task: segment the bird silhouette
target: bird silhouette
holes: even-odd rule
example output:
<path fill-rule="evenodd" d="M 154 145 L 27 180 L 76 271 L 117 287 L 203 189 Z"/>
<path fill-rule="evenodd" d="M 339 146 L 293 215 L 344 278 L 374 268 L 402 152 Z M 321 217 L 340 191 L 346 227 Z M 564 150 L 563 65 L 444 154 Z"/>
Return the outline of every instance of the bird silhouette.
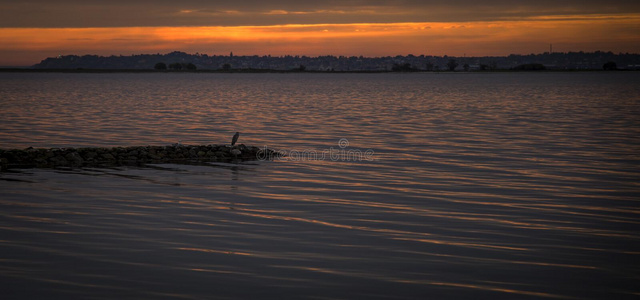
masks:
<path fill-rule="evenodd" d="M 239 137 L 240 133 L 239 135 L 239 132 L 236 132 L 232 139 L 231 145 L 234 146 L 237 141 Z"/>

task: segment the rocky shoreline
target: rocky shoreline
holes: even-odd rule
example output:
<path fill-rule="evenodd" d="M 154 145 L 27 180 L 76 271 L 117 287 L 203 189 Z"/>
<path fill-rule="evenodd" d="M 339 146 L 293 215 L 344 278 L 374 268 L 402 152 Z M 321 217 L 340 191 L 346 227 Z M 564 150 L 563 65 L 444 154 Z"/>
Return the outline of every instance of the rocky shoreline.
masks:
<path fill-rule="evenodd" d="M 272 157 L 276 153 L 272 150 L 239 144 L 235 146 L 223 145 L 184 145 L 177 144 L 168 146 L 143 146 L 106 148 L 102 147 L 76 148 L 33 148 L 4 150 L 0 148 L 0 170 L 6 170 L 12 168 L 40 168 L 102 166 L 135 165 L 141 165 L 151 163 L 188 163 L 211 162 L 226 162 L 256 160 L 262 160 Z"/>

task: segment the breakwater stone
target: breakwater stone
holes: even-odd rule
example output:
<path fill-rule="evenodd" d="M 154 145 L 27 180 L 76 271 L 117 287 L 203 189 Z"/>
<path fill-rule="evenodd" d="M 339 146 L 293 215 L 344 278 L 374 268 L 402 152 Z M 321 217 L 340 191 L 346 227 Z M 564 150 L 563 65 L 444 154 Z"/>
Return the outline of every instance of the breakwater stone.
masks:
<path fill-rule="evenodd" d="M 255 160 L 265 157 L 273 157 L 274 151 L 265 148 L 261 148 L 240 144 L 232 147 L 227 145 L 187 145 L 153 146 L 117 147 L 109 148 L 98 147 L 80 148 L 42 148 L 12 149 L 8 150 L 0 149 L 0 169 L 36 167 L 40 168 L 61 167 L 103 166 L 124 165 L 140 165 L 150 163 L 191 163 L 219 161 L 223 162 Z"/>

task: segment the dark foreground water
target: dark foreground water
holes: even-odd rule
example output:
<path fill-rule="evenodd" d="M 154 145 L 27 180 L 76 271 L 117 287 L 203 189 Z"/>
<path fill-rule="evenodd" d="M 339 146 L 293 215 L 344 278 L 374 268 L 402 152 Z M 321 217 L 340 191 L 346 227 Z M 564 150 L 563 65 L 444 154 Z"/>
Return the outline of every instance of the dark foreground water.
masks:
<path fill-rule="evenodd" d="M 633 299 L 640 296 L 640 73 L 390 74 L 0 74 L 0 148 L 157 145 L 227 143 L 235 131 L 241 131 L 240 143 L 279 149 L 290 156 L 282 160 L 216 164 L 70 169 L 29 169 L 0 173 L 0 294 L 2 299 L 227 299 L 250 298 L 304 299 L 586 299 Z"/>

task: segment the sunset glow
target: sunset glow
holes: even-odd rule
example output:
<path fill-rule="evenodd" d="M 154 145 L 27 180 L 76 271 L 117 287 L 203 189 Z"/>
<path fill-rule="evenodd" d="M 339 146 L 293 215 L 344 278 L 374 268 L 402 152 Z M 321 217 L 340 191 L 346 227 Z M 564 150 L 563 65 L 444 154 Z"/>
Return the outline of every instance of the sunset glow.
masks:
<path fill-rule="evenodd" d="M 331 22 L 305 23 L 287 23 L 271 25 L 231 26 L 195 26 L 190 23 L 183 26 L 142 26 L 0 27 L 0 66 L 21 65 L 32 65 L 45 58 L 68 54 L 124 55 L 180 51 L 213 55 L 226 55 L 232 52 L 237 55 L 303 55 L 388 56 L 412 54 L 463 56 L 491 56 L 548 52 L 550 43 L 557 52 L 586 51 L 640 52 L 640 13 L 619 14 L 554 15 L 532 15 L 524 17 L 503 17 L 489 20 L 433 22 L 381 22 L 335 23 Z M 285 10 L 273 9 L 260 13 L 259 17 L 275 17 L 288 18 L 325 16 L 327 21 L 346 15 L 374 17 L 403 14 L 400 10 L 383 11 L 361 8 L 357 10 Z M 251 18 L 249 13 L 237 10 L 216 10 L 181 9 L 169 15 L 176 18 L 187 15 L 191 18 Z M 523 14 L 518 11 L 510 11 L 507 15 Z M 285 22 L 298 19 L 281 19 Z"/>

